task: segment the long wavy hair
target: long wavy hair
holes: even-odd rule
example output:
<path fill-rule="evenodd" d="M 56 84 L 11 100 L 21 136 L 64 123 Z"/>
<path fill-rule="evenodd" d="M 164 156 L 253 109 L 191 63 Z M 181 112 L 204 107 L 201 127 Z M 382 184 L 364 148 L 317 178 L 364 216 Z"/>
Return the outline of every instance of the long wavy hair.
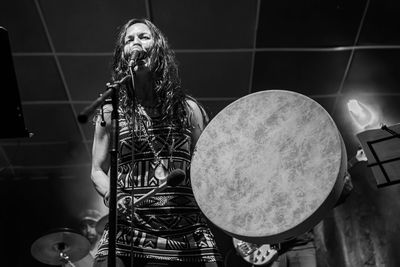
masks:
<path fill-rule="evenodd" d="M 169 47 L 167 39 L 163 34 L 153 23 L 146 19 L 132 19 L 122 26 L 117 39 L 113 57 L 112 70 L 112 77 L 113 81 L 118 81 L 129 74 L 128 61 L 124 55 L 124 43 L 127 30 L 131 25 L 138 23 L 142 23 L 148 26 L 154 40 L 154 46 L 149 50 L 150 66 L 153 76 L 155 90 L 159 103 L 157 107 L 161 112 L 163 121 L 172 124 L 183 126 L 188 124 L 187 112 L 185 98 L 186 95 L 182 88 L 178 73 L 178 69 L 174 53 Z M 138 112 L 133 112 L 132 107 L 137 100 L 134 96 L 131 89 L 131 85 L 122 85 L 119 94 L 119 102 L 126 119 L 130 123 L 134 120 L 138 120 L 137 116 Z"/>

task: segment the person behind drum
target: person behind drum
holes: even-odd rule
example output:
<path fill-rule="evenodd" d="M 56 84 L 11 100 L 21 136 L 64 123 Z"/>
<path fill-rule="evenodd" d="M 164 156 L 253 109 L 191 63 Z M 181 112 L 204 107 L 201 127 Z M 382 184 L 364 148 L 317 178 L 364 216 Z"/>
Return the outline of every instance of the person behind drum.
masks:
<path fill-rule="evenodd" d="M 280 255 L 276 261 L 270 267 L 317 267 L 316 246 L 314 242 L 314 233 L 312 228 L 311 230 L 286 242 L 280 244 Z M 335 206 L 342 204 L 349 195 L 353 188 L 350 174 L 346 171 L 344 178 L 344 186 L 341 194 Z"/>
<path fill-rule="evenodd" d="M 128 63 L 134 51 L 145 51 L 145 57 L 140 59 L 134 69 L 134 91 L 131 82 L 122 84 L 119 93 L 119 157 L 117 198 L 118 214 L 116 250 L 117 258 L 117 266 L 131 266 L 131 255 L 135 266 L 221 266 L 221 257 L 216 246 L 214 237 L 209 228 L 204 217 L 194 199 L 189 177 L 189 166 L 194 146 L 208 120 L 205 110 L 192 98 L 185 94 L 180 84 L 177 66 L 174 55 L 161 31 L 151 21 L 144 19 L 132 19 L 125 24 L 120 31 L 114 53 L 112 76 L 113 81 L 118 81 L 130 73 Z M 99 114 L 96 119 L 92 163 L 92 179 L 99 194 L 103 196 L 107 206 L 109 195 L 109 178 L 107 174 L 110 166 L 108 151 L 110 147 L 110 113 L 113 107 L 107 103 L 103 108 L 103 115 Z M 134 190 L 135 198 L 148 192 L 159 185 L 173 169 L 181 169 L 187 174 L 178 186 L 169 187 L 135 208 L 134 225 L 131 229 L 131 201 L 132 179 L 134 180 Z M 108 250 L 108 226 L 101 239 L 94 267 L 106 266 Z M 131 140 L 135 143 L 134 160 L 132 164 Z"/>
<path fill-rule="evenodd" d="M 80 230 L 82 234 L 89 240 L 90 245 L 90 249 L 88 254 L 83 258 L 78 261 L 73 263 L 75 267 L 91 267 L 93 266 L 95 254 L 97 253 L 97 248 L 99 244 L 100 239 L 100 235 L 96 232 L 96 225 L 101 217 L 101 215 L 99 211 L 92 209 L 87 209 L 81 214 L 80 219 Z M 69 266 L 71 265 L 66 265 Z"/>

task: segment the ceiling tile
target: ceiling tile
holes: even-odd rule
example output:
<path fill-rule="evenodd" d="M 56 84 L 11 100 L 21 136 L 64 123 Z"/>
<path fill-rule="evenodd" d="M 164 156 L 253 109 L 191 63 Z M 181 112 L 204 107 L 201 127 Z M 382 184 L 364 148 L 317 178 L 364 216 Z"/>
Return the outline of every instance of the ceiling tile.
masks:
<path fill-rule="evenodd" d="M 312 97 L 312 99 L 319 103 L 328 113 L 332 114 L 336 97 Z"/>
<path fill-rule="evenodd" d="M 94 101 L 106 88 L 106 83 L 111 80 L 111 56 L 61 56 L 60 61 L 71 96 L 73 101 Z"/>
<path fill-rule="evenodd" d="M 343 92 L 348 93 L 399 93 L 400 75 L 400 49 L 396 50 L 389 49 L 387 50 L 359 50 L 355 52 L 349 73 L 344 85 Z"/>
<path fill-rule="evenodd" d="M 358 44 L 363 45 L 369 45 L 373 44 L 388 45 L 400 44 L 400 36 L 399 34 L 400 22 L 398 18 L 400 11 L 400 2 L 396 0 L 388 0 L 380 1 L 374 0 L 376 1 L 370 1 L 370 3 L 366 17 L 363 25 Z"/>
<path fill-rule="evenodd" d="M 14 178 L 16 173 L 15 172 L 9 165 L 5 165 L 0 167 L 0 183 L 5 181 L 9 181 L 13 179 Z M 0 190 L 3 189 L 4 191 L 4 188 L 0 185 L 0 187 L 2 187 Z M 0 194 L 2 194 L 1 191 Z"/>
<path fill-rule="evenodd" d="M 295 91 L 305 95 L 320 95 L 333 94 L 338 91 L 346 66 L 350 52 L 344 51 L 342 52 L 257 52 L 256 55 L 253 80 L 253 91 L 257 91 L 273 89 L 277 89 Z"/>
<path fill-rule="evenodd" d="M 83 143 L 79 142 L 61 142 L 63 143 L 45 144 L 37 144 L 25 143 L 17 145 L 5 145 L 3 148 L 11 164 L 12 164 L 16 171 L 21 167 L 40 166 L 46 166 L 50 167 L 52 166 L 82 164 L 89 163 L 89 155 Z M 57 173 L 59 171 L 53 171 L 53 173 Z"/>
<path fill-rule="evenodd" d="M 248 93 L 251 64 L 251 53 L 241 53 L 179 53 L 177 56 L 180 68 L 179 70 L 184 88 L 192 95 L 196 97 L 239 97 Z"/>
<path fill-rule="evenodd" d="M 50 49 L 46 35 L 35 5 L 35 1 L 29 0 L 9 1 L 2 1 L 0 11 L 0 26 L 4 27 L 8 30 L 12 49 L 13 52 L 49 52 Z"/>
<path fill-rule="evenodd" d="M 365 5 L 367 0 L 344 1 L 330 0 L 321 1 L 319 0 L 311 0 L 287 1 L 261 1 L 257 39 L 257 48 L 266 47 L 323 47 L 349 45 L 353 45 Z"/>
<path fill-rule="evenodd" d="M 100 1 L 96 0 L 76 1 L 47 1 L 41 0 L 40 3 L 54 45 L 57 52 L 110 52 L 113 50 L 118 28 L 130 19 L 134 17 L 146 17 L 145 6 L 145 1 L 141 0 L 121 0 L 117 2 L 110 0 Z"/>
<path fill-rule="evenodd" d="M 210 119 L 214 118 L 214 117 L 226 107 L 230 104 L 234 102 L 237 99 L 233 100 L 212 100 L 214 101 L 208 100 L 201 100 L 200 98 L 200 103 L 202 104 L 206 111 Z"/>
<path fill-rule="evenodd" d="M 33 142 L 45 142 L 68 141 L 66 140 L 75 141 L 81 141 L 82 139 L 79 132 L 76 121 L 73 114 L 71 106 L 68 104 L 43 104 L 41 105 L 23 105 L 26 127 L 34 134 L 30 141 Z"/>
<path fill-rule="evenodd" d="M 67 100 L 65 92 L 54 58 L 50 56 L 15 56 L 13 60 L 14 60 L 15 69 L 21 98 L 22 101 L 63 101 Z"/>
<path fill-rule="evenodd" d="M 179 0 L 153 0 L 151 3 L 153 20 L 158 27 L 164 32 L 174 49 L 194 49 L 198 48 L 202 49 L 213 48 L 249 48 L 253 47 L 257 4 L 257 0 L 243 0 L 224 2 L 226 1 L 200 0 L 191 1 Z"/>

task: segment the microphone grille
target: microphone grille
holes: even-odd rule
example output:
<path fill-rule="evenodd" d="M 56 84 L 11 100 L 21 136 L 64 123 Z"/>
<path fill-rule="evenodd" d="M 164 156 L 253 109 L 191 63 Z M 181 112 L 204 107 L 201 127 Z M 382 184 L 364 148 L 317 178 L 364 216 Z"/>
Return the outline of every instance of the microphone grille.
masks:
<path fill-rule="evenodd" d="M 147 52 L 143 50 L 133 50 L 130 56 L 130 57 L 129 61 L 128 66 L 131 67 L 136 64 L 136 63 L 138 60 L 142 60 L 146 58 L 147 56 Z"/>

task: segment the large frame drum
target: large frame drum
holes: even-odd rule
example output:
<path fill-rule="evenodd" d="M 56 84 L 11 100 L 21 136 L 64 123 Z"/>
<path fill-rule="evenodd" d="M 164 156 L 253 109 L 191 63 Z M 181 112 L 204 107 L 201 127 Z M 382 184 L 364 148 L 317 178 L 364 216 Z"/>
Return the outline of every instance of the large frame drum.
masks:
<path fill-rule="evenodd" d="M 225 108 L 210 122 L 198 140 L 191 164 L 191 180 L 195 198 L 206 217 L 217 226 L 236 238 L 253 243 L 278 243 L 302 234 L 316 225 L 337 201 L 343 188 L 343 179 L 347 164 L 346 152 L 342 138 L 334 122 L 327 112 L 315 101 L 303 95 L 294 92 L 279 90 L 270 90 L 255 93 L 242 97 Z"/>

